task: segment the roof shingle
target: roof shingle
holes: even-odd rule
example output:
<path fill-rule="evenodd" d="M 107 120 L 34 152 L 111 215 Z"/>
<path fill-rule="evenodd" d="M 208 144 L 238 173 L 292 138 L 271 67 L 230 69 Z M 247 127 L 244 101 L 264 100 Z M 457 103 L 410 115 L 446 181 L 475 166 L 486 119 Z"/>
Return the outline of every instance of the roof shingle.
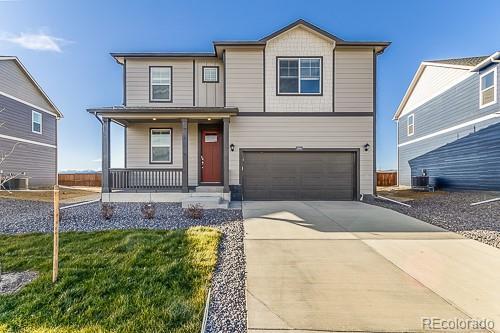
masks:
<path fill-rule="evenodd" d="M 479 56 L 475 57 L 453 58 L 449 59 L 433 60 L 427 61 L 425 62 L 436 63 L 446 64 L 453 65 L 468 66 L 472 67 L 477 65 L 486 59 L 489 56 Z"/>

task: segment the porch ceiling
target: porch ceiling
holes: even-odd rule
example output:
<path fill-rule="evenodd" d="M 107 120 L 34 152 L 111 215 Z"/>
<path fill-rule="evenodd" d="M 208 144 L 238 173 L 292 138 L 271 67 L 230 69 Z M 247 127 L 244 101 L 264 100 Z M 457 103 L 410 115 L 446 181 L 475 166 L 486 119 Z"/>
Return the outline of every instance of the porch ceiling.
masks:
<path fill-rule="evenodd" d="M 233 107 L 227 108 L 229 107 L 126 107 L 121 106 L 117 107 L 107 107 L 86 109 L 88 112 L 104 118 L 109 118 L 116 122 L 125 125 L 129 122 L 146 122 L 167 120 L 184 119 L 202 120 L 227 118 L 238 114 L 238 108 Z"/>

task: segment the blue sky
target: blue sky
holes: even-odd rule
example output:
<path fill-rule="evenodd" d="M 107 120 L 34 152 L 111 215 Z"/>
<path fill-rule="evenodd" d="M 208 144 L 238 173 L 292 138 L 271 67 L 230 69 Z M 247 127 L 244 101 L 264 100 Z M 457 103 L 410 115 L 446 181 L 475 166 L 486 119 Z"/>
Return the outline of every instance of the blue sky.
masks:
<path fill-rule="evenodd" d="M 96 1 L 92 0 L 60 1 L 28 0 L 0 0 L 0 55 L 16 55 L 20 58 L 65 116 L 60 123 L 59 140 L 59 169 L 100 169 L 100 124 L 84 110 L 89 107 L 117 105 L 122 102 L 122 69 L 108 54 L 114 51 L 212 51 L 211 40 L 258 39 L 299 18 L 303 18 L 343 39 L 352 40 L 392 40 L 392 46 L 379 58 L 378 73 L 377 161 L 379 170 L 396 168 L 396 129 L 392 116 L 420 62 L 424 60 L 490 54 L 500 48 L 500 36 L 498 29 L 500 1 L 483 0 L 479 2 L 438 0 L 416 1 L 276 1 L 266 0 L 240 1 L 236 0 L 224 1 Z M 112 166 L 121 166 L 123 162 L 123 132 L 115 126 L 112 130 Z"/>

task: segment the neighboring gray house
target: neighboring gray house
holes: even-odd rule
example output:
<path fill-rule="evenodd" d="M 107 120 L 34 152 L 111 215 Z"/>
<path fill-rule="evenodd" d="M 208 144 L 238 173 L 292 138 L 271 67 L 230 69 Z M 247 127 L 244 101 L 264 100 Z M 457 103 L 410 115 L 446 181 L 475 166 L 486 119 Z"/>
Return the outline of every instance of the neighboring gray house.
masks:
<path fill-rule="evenodd" d="M 422 170 L 426 169 L 432 183 L 437 186 L 446 188 L 500 190 L 500 126 L 499 79 L 498 75 L 500 58 L 500 51 L 488 56 L 428 61 L 421 64 L 394 117 L 398 126 L 398 172 L 400 185 L 411 185 L 411 176 L 422 175 Z"/>
<path fill-rule="evenodd" d="M 51 186 L 57 182 L 57 121 L 62 117 L 61 113 L 48 97 L 22 64 L 17 57 L 7 56 L 0 56 L 0 154 L 4 155 L 13 152 L 0 166 L 0 171 L 3 176 L 25 172 L 30 188 L 35 188 Z"/>
<path fill-rule="evenodd" d="M 362 194 L 374 194 L 376 77 L 376 59 L 390 43 L 345 41 L 303 20 L 299 20 L 259 40 L 233 41 L 215 41 L 213 53 L 111 53 L 114 58 L 123 68 L 124 102 L 121 106 L 94 108 L 87 111 L 100 117 L 103 124 L 103 201 L 210 201 L 227 203 L 229 199 L 258 200 L 358 200 Z M 109 122 L 120 124 L 125 128 L 125 169 L 109 169 Z"/>

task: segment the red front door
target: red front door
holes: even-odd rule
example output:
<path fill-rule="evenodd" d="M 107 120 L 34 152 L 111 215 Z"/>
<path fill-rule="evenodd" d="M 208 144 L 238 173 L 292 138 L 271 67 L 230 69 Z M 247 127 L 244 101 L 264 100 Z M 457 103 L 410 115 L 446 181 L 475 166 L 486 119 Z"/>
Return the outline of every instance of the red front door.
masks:
<path fill-rule="evenodd" d="M 222 183 L 222 137 L 220 129 L 201 129 L 201 182 L 208 183 Z"/>

